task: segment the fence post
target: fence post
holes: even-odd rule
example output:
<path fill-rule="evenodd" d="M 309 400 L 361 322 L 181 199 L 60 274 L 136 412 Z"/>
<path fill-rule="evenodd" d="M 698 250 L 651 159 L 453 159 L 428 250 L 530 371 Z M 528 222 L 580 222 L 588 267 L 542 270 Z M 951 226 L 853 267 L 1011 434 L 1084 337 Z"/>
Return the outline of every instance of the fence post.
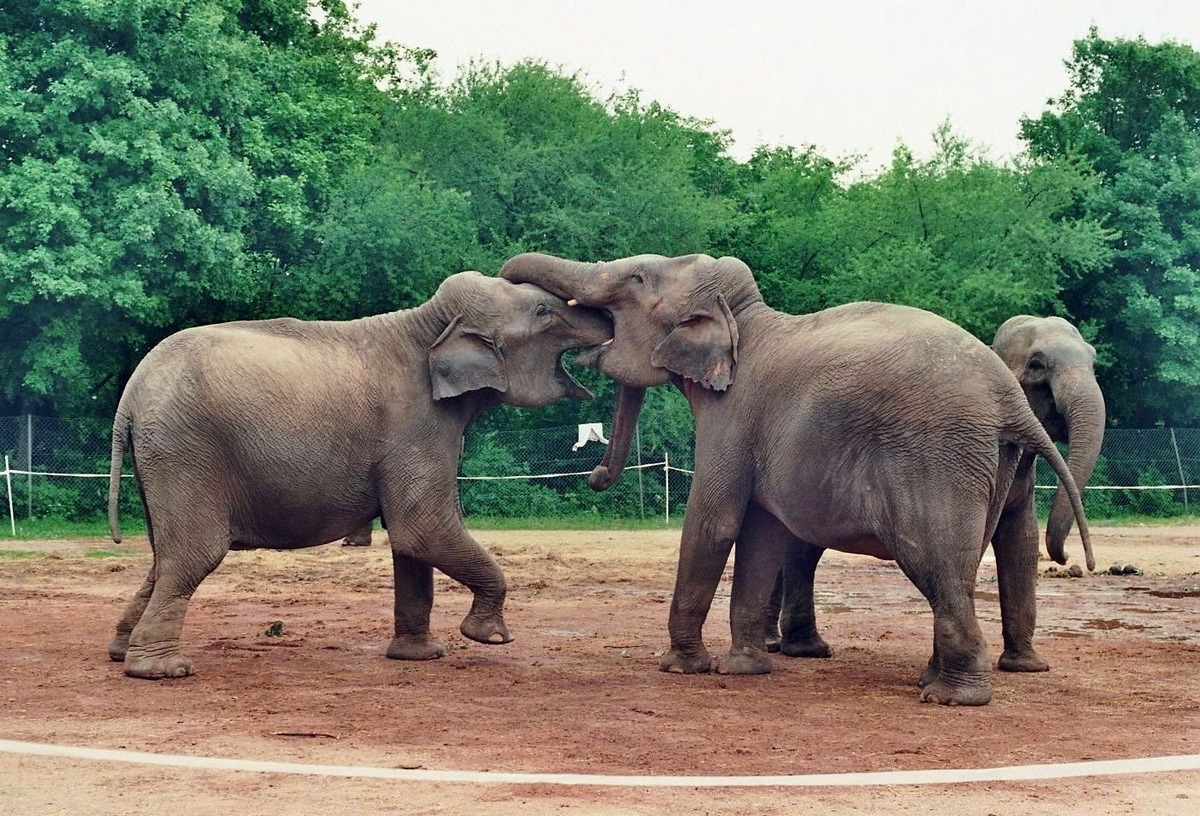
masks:
<path fill-rule="evenodd" d="M 27 457 L 26 466 L 27 476 L 27 518 L 32 519 L 32 451 L 33 447 L 32 424 L 32 415 L 27 413 L 26 451 Z"/>
<path fill-rule="evenodd" d="M 16 535 L 15 526 L 15 518 L 12 495 L 11 472 L 9 464 L 9 458 L 7 453 L 4 458 L 5 470 L 4 474 L 6 482 L 9 514 L 10 518 L 10 527 L 14 539 Z"/>
<path fill-rule="evenodd" d="M 1170 428 L 1170 436 L 1177 464 L 1177 467 L 1180 479 L 1180 483 L 1183 488 L 1183 493 L 1185 513 L 1189 513 L 1189 503 L 1187 485 L 1187 480 L 1185 476 L 1179 451 L 1176 439 L 1175 428 Z"/>
<path fill-rule="evenodd" d="M 637 451 L 637 471 L 639 486 L 639 496 L 640 518 L 643 522 L 645 520 L 644 497 L 644 478 L 642 470 L 642 457 L 640 445 L 640 418 L 638 422 L 635 426 L 635 436 Z"/>
<path fill-rule="evenodd" d="M 669 526 L 670 520 L 669 503 L 670 505 L 669 490 L 669 474 L 670 470 L 669 459 L 669 452 L 664 448 L 664 489 L 665 511 L 665 521 L 667 526 Z"/>

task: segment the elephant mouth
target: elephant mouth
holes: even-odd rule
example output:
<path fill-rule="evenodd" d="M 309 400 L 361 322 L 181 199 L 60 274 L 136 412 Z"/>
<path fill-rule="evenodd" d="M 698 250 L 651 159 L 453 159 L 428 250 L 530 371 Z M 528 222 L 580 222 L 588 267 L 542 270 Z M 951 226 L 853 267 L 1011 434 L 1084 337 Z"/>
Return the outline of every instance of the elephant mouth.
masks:
<path fill-rule="evenodd" d="M 602 358 L 610 349 L 613 342 L 612 337 L 610 339 L 599 345 L 585 350 L 575 357 L 574 362 L 577 365 L 595 369 L 599 369 L 599 365 Z"/>

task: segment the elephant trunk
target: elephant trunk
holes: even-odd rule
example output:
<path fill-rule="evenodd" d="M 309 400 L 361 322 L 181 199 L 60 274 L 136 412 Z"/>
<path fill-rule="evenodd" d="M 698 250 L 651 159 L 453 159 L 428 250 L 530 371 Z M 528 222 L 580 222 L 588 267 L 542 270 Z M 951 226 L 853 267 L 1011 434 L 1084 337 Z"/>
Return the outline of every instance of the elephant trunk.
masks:
<path fill-rule="evenodd" d="M 575 299 L 586 303 L 591 290 L 595 285 L 595 272 L 598 265 L 564 259 L 541 253 L 522 253 L 511 258 L 501 268 L 498 276 L 517 283 L 531 283 L 566 300 Z"/>
<path fill-rule="evenodd" d="M 1099 387 L 1089 374 L 1052 378 L 1051 387 L 1057 409 L 1065 417 L 1068 445 L 1067 466 L 1081 494 L 1097 462 L 1102 444 L 1105 421 L 1105 405 Z M 1058 563 L 1066 563 L 1065 542 L 1073 521 L 1073 511 L 1065 489 L 1061 484 L 1057 490 L 1047 524 L 1047 548 L 1049 556 Z"/>
<path fill-rule="evenodd" d="M 589 484 L 593 490 L 604 491 L 617 481 L 625 468 L 645 394 L 645 388 L 619 385 L 609 443 L 601 462 L 589 476 Z"/>

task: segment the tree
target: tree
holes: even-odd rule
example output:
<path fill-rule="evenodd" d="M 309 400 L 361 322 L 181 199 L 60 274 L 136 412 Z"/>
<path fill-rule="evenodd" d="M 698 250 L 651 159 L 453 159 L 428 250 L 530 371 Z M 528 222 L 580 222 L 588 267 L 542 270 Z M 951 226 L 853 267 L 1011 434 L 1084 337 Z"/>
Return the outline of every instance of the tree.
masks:
<path fill-rule="evenodd" d="M 1086 38 L 1076 42 L 1068 64 L 1070 87 L 1037 118 L 1021 120 L 1021 133 L 1034 156 L 1048 158 L 1077 156 L 1099 171 L 1103 183 L 1083 199 L 1079 207 L 1088 217 L 1100 220 L 1119 233 L 1112 259 L 1101 275 L 1069 278 L 1061 296 L 1069 314 L 1093 328 L 1105 367 L 1099 374 L 1114 423 L 1137 427 L 1158 424 L 1188 425 L 1200 421 L 1200 401 L 1194 397 L 1200 382 L 1200 53 L 1178 43 L 1149 44 L 1144 40 L 1102 39 L 1093 27 Z"/>
<path fill-rule="evenodd" d="M 0 413 L 27 410 L 74 412 L 109 409 L 137 358 L 164 334 L 190 324 L 257 315 L 267 307 L 278 281 L 313 252 L 319 218 L 339 177 L 370 153 L 384 93 L 374 86 L 388 60 L 369 48 L 371 32 L 357 30 L 341 0 L 321 0 L 315 18 L 304 0 L 132 0 L 97 4 L 81 0 L 33 0 L 0 9 L 0 211 L 0 346 L 21 351 L 0 361 Z"/>

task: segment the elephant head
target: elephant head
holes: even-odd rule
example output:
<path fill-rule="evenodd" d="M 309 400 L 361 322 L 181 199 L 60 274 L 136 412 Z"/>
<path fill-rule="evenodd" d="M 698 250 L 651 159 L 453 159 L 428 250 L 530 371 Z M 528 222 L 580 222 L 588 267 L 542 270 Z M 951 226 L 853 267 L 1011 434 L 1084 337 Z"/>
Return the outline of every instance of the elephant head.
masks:
<path fill-rule="evenodd" d="M 1018 379 L 1034 412 L 1054 441 L 1068 444 L 1067 466 L 1081 491 L 1087 483 L 1099 456 L 1105 421 L 1105 403 L 1094 373 L 1095 351 L 1074 326 L 1062 318 L 1021 315 L 1009 319 L 998 329 L 993 342 L 993 349 Z M 1060 563 L 1066 563 L 1065 539 L 1072 525 L 1073 513 L 1062 485 L 1057 490 L 1047 525 L 1047 548 L 1052 559 Z"/>
<path fill-rule="evenodd" d="M 581 306 L 607 311 L 613 322 L 613 341 L 579 356 L 578 363 L 593 366 L 621 384 L 608 450 L 588 481 L 594 489 L 604 490 L 616 481 L 625 465 L 646 387 L 668 383 L 675 376 L 715 391 L 725 391 L 735 380 L 739 337 L 736 316 L 739 311 L 762 300 L 749 268 L 737 258 L 715 258 L 698 254 L 672 258 L 645 254 L 604 263 L 584 263 L 528 252 L 510 259 L 499 272 L 506 280 L 533 283 Z"/>
<path fill-rule="evenodd" d="M 536 286 L 487 277 L 475 272 L 463 272 L 446 278 L 431 301 L 447 325 L 427 351 L 433 399 L 443 400 L 481 389 L 493 389 L 505 404 L 528 407 L 546 406 L 564 398 L 589 399 L 594 396 L 563 368 L 560 357 L 570 349 L 598 346 L 612 338 L 611 323 L 600 310 L 568 308 L 564 300 Z"/>

